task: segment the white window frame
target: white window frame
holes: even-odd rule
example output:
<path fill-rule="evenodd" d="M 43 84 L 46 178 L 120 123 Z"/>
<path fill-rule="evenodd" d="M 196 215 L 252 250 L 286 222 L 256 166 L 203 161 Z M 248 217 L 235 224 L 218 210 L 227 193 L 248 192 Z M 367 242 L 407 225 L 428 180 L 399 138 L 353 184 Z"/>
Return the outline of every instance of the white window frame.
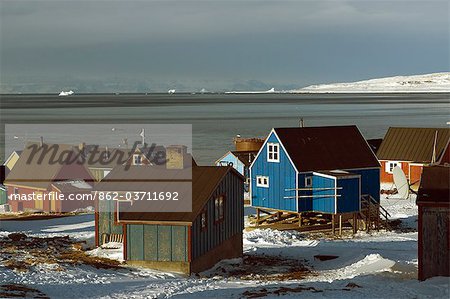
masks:
<path fill-rule="evenodd" d="M 267 143 L 267 161 L 270 162 L 279 162 L 280 160 L 280 144 L 278 143 Z M 276 156 L 276 158 L 273 157 Z"/>
<path fill-rule="evenodd" d="M 261 187 L 268 188 L 269 186 L 269 177 L 267 176 L 256 176 L 256 185 L 257 187 Z"/>
<path fill-rule="evenodd" d="M 142 156 L 139 154 L 134 154 L 133 157 L 133 165 L 142 165 Z M 139 163 L 136 163 L 136 158 L 138 158 L 139 156 Z"/>
<path fill-rule="evenodd" d="M 395 166 L 400 166 L 398 167 L 402 168 L 402 163 L 398 161 L 387 161 L 385 164 L 385 170 L 386 172 L 392 174 L 393 172 L 393 168 L 394 170 Z"/>
<path fill-rule="evenodd" d="M 311 176 L 306 176 L 305 179 L 305 187 L 312 187 L 313 183 L 313 177 Z M 310 180 L 310 183 L 308 183 L 308 180 Z"/>

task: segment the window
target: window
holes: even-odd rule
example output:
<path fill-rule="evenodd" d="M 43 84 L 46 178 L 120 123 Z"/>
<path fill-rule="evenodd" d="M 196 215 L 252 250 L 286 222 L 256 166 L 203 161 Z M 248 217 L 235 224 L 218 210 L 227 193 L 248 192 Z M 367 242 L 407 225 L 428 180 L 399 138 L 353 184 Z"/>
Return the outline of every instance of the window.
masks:
<path fill-rule="evenodd" d="M 256 178 L 257 182 L 256 182 L 257 187 L 264 187 L 268 188 L 269 186 L 269 177 L 265 176 L 257 176 Z"/>
<path fill-rule="evenodd" d="M 267 161 L 270 162 L 279 162 L 279 144 L 277 143 L 268 143 L 267 152 Z"/>
<path fill-rule="evenodd" d="M 392 161 L 388 161 L 387 163 L 386 161 L 385 168 L 387 173 L 391 173 L 391 174 L 393 173 L 393 169 L 397 166 L 401 168 L 401 164 L 400 162 Z"/>
<path fill-rule="evenodd" d="M 141 165 L 142 163 L 142 159 L 141 155 L 137 154 L 134 154 L 133 157 L 133 165 Z"/>
<path fill-rule="evenodd" d="M 224 195 L 221 195 L 216 198 L 215 199 L 214 203 L 215 207 L 215 222 L 219 222 L 224 220 Z"/>
<path fill-rule="evenodd" d="M 16 187 L 14 187 L 14 194 L 17 195 L 19 194 L 19 189 Z"/>
<path fill-rule="evenodd" d="M 312 183 L 313 181 L 311 176 L 307 176 L 306 178 L 305 176 L 305 187 L 312 187 Z"/>
<path fill-rule="evenodd" d="M 203 210 L 201 214 L 201 230 L 203 231 L 207 229 L 207 211 L 205 210 Z"/>

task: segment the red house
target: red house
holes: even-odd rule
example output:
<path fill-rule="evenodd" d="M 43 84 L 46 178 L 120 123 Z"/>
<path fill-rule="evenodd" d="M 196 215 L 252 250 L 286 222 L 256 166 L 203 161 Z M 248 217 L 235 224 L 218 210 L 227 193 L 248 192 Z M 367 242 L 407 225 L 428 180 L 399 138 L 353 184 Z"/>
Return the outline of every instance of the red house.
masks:
<path fill-rule="evenodd" d="M 381 183 L 393 183 L 393 178 L 392 171 L 395 166 L 399 166 L 404 172 L 413 188 L 417 190 L 420 182 L 423 167 L 435 163 L 444 162 L 449 159 L 449 152 L 450 128 L 408 128 L 390 127 L 377 152 L 377 156 L 381 164 Z"/>
<path fill-rule="evenodd" d="M 85 200 L 81 201 L 74 198 L 71 200 L 59 200 L 64 196 L 69 196 L 74 197 L 82 193 L 90 193 L 93 183 L 93 178 L 90 172 L 85 165 L 80 159 L 81 155 L 77 147 L 70 145 L 38 143 L 28 143 L 23 151 L 14 167 L 5 179 L 4 184 L 8 190 L 8 201 L 12 211 L 16 211 L 34 210 L 52 212 L 65 212 L 94 205 L 93 201 Z"/>
<path fill-rule="evenodd" d="M 417 204 L 419 209 L 418 222 L 418 278 L 421 280 L 436 276 L 450 276 L 450 176 L 450 167 L 442 166 L 424 167 L 421 184 L 418 193 Z"/>

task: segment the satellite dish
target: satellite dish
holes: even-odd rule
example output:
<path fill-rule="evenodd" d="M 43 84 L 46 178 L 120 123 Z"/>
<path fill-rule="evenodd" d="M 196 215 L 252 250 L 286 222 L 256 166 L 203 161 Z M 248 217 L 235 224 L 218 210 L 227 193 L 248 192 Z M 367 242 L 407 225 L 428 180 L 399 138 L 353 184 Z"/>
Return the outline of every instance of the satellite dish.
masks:
<path fill-rule="evenodd" d="M 392 170 L 394 183 L 397 189 L 397 191 L 401 198 L 405 199 L 408 197 L 409 193 L 409 184 L 405 174 L 399 166 L 394 166 L 393 171 Z"/>

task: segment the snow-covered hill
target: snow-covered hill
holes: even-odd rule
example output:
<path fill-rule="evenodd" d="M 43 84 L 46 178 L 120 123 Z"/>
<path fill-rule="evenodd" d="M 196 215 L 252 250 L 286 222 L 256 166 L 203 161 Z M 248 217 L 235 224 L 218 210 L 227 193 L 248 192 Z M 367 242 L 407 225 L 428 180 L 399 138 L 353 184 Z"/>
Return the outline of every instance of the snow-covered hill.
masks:
<path fill-rule="evenodd" d="M 367 92 L 371 93 L 394 92 L 450 92 L 450 72 L 444 72 L 440 73 L 436 73 L 419 75 L 405 76 L 398 76 L 375 79 L 354 82 L 346 83 L 337 83 L 313 85 L 296 90 L 292 90 L 291 92 L 297 93 L 363 93 Z"/>

